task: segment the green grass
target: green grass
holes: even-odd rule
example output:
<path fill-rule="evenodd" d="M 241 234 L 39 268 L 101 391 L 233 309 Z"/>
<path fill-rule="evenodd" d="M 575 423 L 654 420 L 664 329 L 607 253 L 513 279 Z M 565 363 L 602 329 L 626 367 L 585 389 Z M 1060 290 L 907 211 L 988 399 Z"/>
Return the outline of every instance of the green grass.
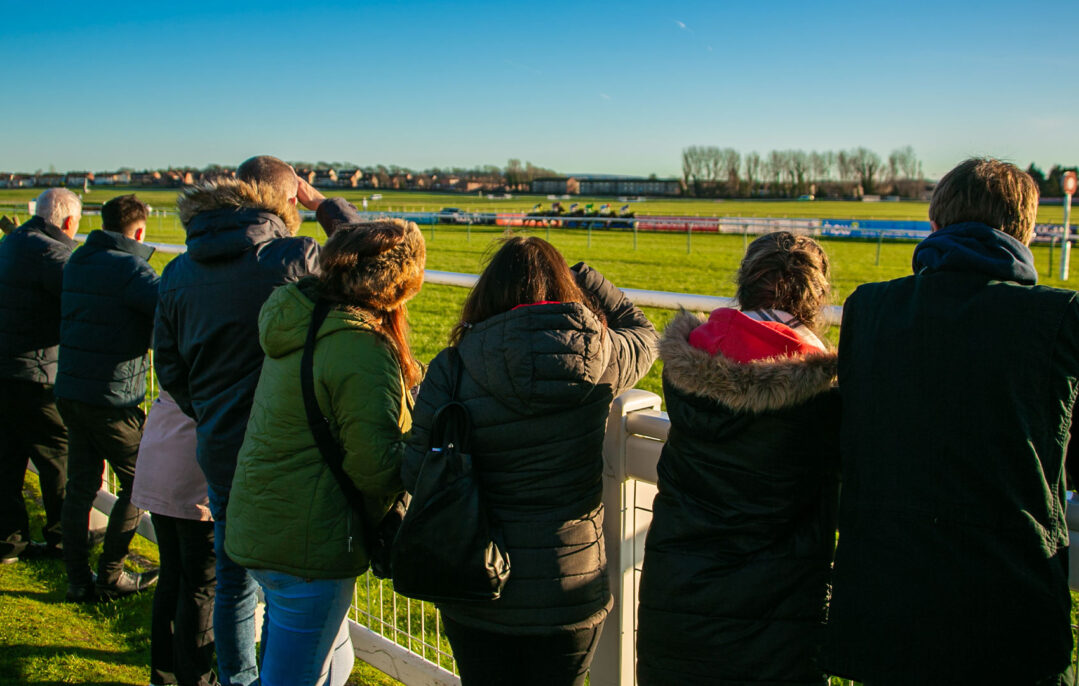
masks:
<path fill-rule="evenodd" d="M 31 684 L 110 684 L 140 686 L 149 682 L 151 593 L 145 593 L 101 604 L 76 604 L 63 602 L 67 581 L 63 563 L 58 560 L 39 560 L 0 566 L 0 686 Z M 358 660 L 349 682 L 350 686 L 399 686 L 399 682 Z M 128 565 L 141 571 L 158 565 L 157 546 L 136 535 Z M 38 533 L 44 520 L 37 477 L 28 472 L 24 488 L 34 534 Z M 98 545 L 91 558 L 92 566 L 101 550 Z"/>
<path fill-rule="evenodd" d="M 631 208 L 638 214 L 661 215 L 773 217 L 859 219 L 897 219 L 926 220 L 928 204 L 923 202 L 866 202 L 828 200 L 805 202 L 786 200 L 726 200 L 679 198 L 655 198 L 640 202 L 630 202 Z M 464 210 L 491 212 L 524 212 L 541 202 L 546 209 L 552 201 L 541 195 L 517 195 L 507 200 L 488 200 L 485 196 L 404 191 L 381 191 L 365 189 L 323 189 L 328 197 L 342 196 L 359 205 L 362 198 L 381 192 L 382 199 L 368 203 L 371 211 L 437 211 L 444 207 L 456 207 Z M 89 206 L 97 206 L 115 196 L 134 192 L 142 199 L 156 209 L 170 210 L 175 208 L 177 189 L 150 188 L 146 189 L 95 187 L 83 200 Z M 37 197 L 43 189 L 0 189 L 0 213 L 8 211 L 5 206 L 21 206 L 22 215 L 26 214 L 26 202 Z M 607 202 L 616 210 L 624 204 L 615 197 L 573 197 L 560 202 L 567 207 L 571 203 L 594 204 L 596 208 Z M 1063 216 L 1063 207 L 1046 205 L 1039 208 L 1038 222 L 1059 224 Z"/>

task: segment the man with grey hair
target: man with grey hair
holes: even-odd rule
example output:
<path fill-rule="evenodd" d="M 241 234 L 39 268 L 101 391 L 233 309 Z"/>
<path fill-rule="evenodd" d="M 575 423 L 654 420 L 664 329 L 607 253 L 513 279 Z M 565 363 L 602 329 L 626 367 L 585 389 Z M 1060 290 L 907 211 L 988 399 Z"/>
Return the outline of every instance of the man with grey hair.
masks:
<path fill-rule="evenodd" d="M 0 563 L 10 563 L 32 555 L 62 556 L 61 512 L 65 491 L 68 436 L 52 395 L 57 368 L 63 269 L 77 244 L 74 240 L 81 216 L 82 202 L 73 192 L 63 188 L 46 190 L 37 198 L 35 216 L 0 241 Z M 46 516 L 43 544 L 31 543 L 28 517 L 22 493 L 28 458 L 38 470 Z"/>

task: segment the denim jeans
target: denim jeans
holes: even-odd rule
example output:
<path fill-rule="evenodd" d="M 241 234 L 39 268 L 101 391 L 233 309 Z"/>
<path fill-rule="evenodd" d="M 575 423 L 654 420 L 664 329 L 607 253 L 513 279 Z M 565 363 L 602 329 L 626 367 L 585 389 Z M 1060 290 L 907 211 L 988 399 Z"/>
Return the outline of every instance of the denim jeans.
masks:
<path fill-rule="evenodd" d="M 267 570 L 250 570 L 263 590 L 266 606 L 263 628 L 261 676 L 261 686 L 343 686 L 349 678 L 353 666 L 354 654 L 345 619 L 353 594 L 356 578 L 307 580 L 284 573 Z"/>
<path fill-rule="evenodd" d="M 216 556 L 216 571 L 217 585 L 214 606 L 213 622 L 219 675 L 222 685 L 249 686 L 258 686 L 259 678 L 255 647 L 255 615 L 257 604 L 257 584 L 247 569 L 234 563 L 225 552 L 226 513 L 230 489 L 210 483 L 208 489 L 210 507 L 214 520 L 214 549 Z"/>

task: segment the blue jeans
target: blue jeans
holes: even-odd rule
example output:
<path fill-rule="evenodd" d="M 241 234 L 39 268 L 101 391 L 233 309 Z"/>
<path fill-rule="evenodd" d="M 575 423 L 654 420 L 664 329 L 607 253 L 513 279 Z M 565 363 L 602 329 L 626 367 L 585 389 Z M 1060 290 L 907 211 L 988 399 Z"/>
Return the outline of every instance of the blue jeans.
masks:
<path fill-rule="evenodd" d="M 263 624 L 261 678 L 261 686 L 343 686 L 349 678 L 353 666 L 354 654 L 345 618 L 353 596 L 355 578 L 307 580 L 281 572 L 255 569 L 250 572 L 263 589 L 266 611 Z"/>
<path fill-rule="evenodd" d="M 210 507 L 214 520 L 217 588 L 214 605 L 213 621 L 219 676 L 224 686 L 257 686 L 259 682 L 255 645 L 255 615 L 257 604 L 257 584 L 247 569 L 234 563 L 225 552 L 226 511 L 230 489 L 210 484 L 208 488 Z"/>

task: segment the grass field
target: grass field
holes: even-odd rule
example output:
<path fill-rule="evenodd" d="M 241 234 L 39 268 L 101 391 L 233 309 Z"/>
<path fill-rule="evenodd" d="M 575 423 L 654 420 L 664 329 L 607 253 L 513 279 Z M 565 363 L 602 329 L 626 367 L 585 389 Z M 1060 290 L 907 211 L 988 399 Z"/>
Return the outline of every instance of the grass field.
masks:
<path fill-rule="evenodd" d="M 925 220 L 927 216 L 927 202 L 880 202 L 826 201 L 680 199 L 656 198 L 641 202 L 629 202 L 635 213 L 657 215 L 716 216 Z M 404 191 L 381 191 L 382 199 L 368 203 L 371 211 L 437 211 L 444 207 L 454 207 L 469 211 L 504 212 L 528 211 L 538 202 L 549 208 L 551 201 L 541 195 L 517 195 L 510 199 L 489 200 L 485 196 Z M 177 189 L 140 189 L 96 187 L 83 199 L 87 206 L 98 206 L 114 196 L 133 192 L 155 209 L 174 210 Z M 42 189 L 0 189 L 0 214 L 6 207 L 21 206 L 21 214 L 26 214 L 26 202 L 38 196 Z M 327 196 L 342 196 L 359 206 L 361 199 L 379 191 L 365 189 L 325 189 Z M 616 210 L 624 204 L 616 198 L 572 196 L 561 203 L 566 206 L 574 202 L 584 205 L 594 203 L 596 208 L 607 202 Z M 1044 205 L 1039 210 L 1038 221 L 1042 223 L 1061 223 L 1064 209 L 1058 205 Z"/>

